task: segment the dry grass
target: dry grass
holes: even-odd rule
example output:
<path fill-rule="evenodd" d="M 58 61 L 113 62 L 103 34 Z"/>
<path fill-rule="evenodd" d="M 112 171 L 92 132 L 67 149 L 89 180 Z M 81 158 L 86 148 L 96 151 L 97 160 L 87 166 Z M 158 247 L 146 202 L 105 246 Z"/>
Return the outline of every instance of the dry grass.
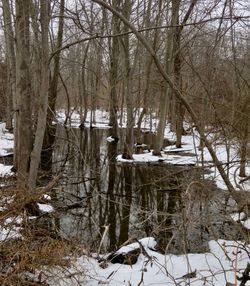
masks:
<path fill-rule="evenodd" d="M 6 229 L 19 231 L 21 237 L 8 238 L 1 242 L 0 247 L 0 285 L 4 286 L 27 285 L 48 285 L 46 281 L 46 275 L 41 275 L 43 269 L 56 266 L 64 268 L 69 266 L 70 262 L 68 258 L 74 252 L 74 248 L 72 242 L 61 238 L 51 223 L 52 218 L 47 215 L 43 215 L 35 219 L 29 219 L 27 206 L 35 205 L 35 201 L 40 196 L 34 195 L 34 197 L 27 193 L 21 193 L 15 190 L 2 191 L 1 199 L 3 210 L 0 214 L 0 227 Z M 19 221 L 14 219 L 19 217 Z M 11 222 L 5 223 L 11 220 Z"/>

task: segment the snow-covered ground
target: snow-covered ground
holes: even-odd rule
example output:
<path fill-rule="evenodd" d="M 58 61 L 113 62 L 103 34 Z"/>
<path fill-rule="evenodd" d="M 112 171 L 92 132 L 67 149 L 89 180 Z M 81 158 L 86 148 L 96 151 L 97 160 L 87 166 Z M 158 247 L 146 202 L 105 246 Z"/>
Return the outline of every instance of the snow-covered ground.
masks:
<path fill-rule="evenodd" d="M 11 153 L 12 153 L 13 147 L 14 147 L 13 134 L 9 133 L 5 128 L 5 123 L 0 123 L 0 157 L 5 156 Z M 3 164 L 0 163 L 0 176 L 3 176 L 11 174 L 11 170 L 12 166 L 7 166 Z"/>
<path fill-rule="evenodd" d="M 201 254 L 171 255 L 170 253 L 162 254 L 154 251 L 155 243 L 154 238 L 145 238 L 141 240 L 146 252 L 140 254 L 136 264 L 130 265 L 113 264 L 107 261 L 105 264 L 100 264 L 95 255 L 85 255 L 78 257 L 72 261 L 72 267 L 63 269 L 46 269 L 44 273 L 53 273 L 50 277 L 44 276 L 48 281 L 50 285 L 85 285 L 89 286 L 102 285 L 176 285 L 182 286 L 187 285 L 192 285 L 196 286 L 207 285 L 226 286 L 226 283 L 233 283 L 228 285 L 239 285 L 240 283 L 236 281 L 236 276 L 240 276 L 250 260 L 250 246 L 243 242 L 219 240 L 209 242 L 210 252 Z M 143 162 L 160 162 L 164 164 L 189 165 L 195 165 L 199 166 L 203 164 L 210 167 L 211 173 L 205 176 L 214 180 L 221 189 L 227 189 L 217 170 L 213 165 L 211 157 L 206 148 L 202 151 L 198 150 L 199 142 L 199 136 L 194 130 L 193 133 L 183 137 L 183 149 L 177 149 L 173 146 L 169 146 L 163 149 L 161 157 L 152 156 L 152 152 L 141 154 L 134 154 L 132 163 Z M 222 164 L 225 164 L 225 169 L 232 183 L 238 188 L 248 191 L 250 190 L 249 181 L 247 181 L 243 184 L 239 184 L 238 172 L 239 162 L 239 158 L 236 144 L 231 144 L 231 148 L 227 151 L 224 145 L 214 140 L 214 146 L 217 155 Z M 13 136 L 6 131 L 2 122 L 0 125 L 0 155 L 7 155 L 13 147 Z M 108 113 L 104 111 L 98 110 L 95 113 L 96 122 L 94 126 L 108 128 Z M 18 236 L 18 227 L 8 231 L 8 223 L 0 228 L 0 240 Z M 73 112 L 70 121 L 71 126 L 79 126 L 80 122 L 80 118 L 78 112 Z M 0 177 L 9 174 L 11 166 L 5 166 L 0 163 Z M 150 131 L 154 131 L 158 121 L 155 120 L 150 123 L 146 120 L 143 124 L 143 128 L 147 128 L 154 127 Z M 175 141 L 175 134 L 171 132 L 167 124 L 164 137 Z M 246 216 L 243 214 L 233 214 L 232 219 L 240 221 Z M 61 111 L 58 114 L 58 121 L 63 122 L 65 118 L 65 112 Z M 136 247 L 136 243 L 120 250 L 120 252 L 126 252 L 131 248 Z M 247 229 L 250 225 L 250 220 L 241 221 Z M 87 121 L 90 122 L 90 111 L 87 117 Z M 117 156 L 117 160 L 122 162 L 121 156 Z M 250 167 L 248 164 L 247 169 L 248 175 L 250 172 Z M 39 205 L 39 209 L 43 209 L 44 205 Z M 213 134 L 210 134 L 212 141 L 214 138 Z M 125 124 L 123 119 L 122 124 Z"/>
<path fill-rule="evenodd" d="M 147 286 L 152 285 L 175 285 L 182 286 L 187 285 L 200 286 L 204 285 L 211 286 L 239 285 L 236 279 L 236 275 L 241 278 L 243 271 L 246 267 L 249 260 L 249 255 L 250 247 L 241 242 L 218 240 L 209 242 L 210 252 L 201 254 L 172 255 L 168 254 L 164 255 L 154 251 L 155 242 L 153 238 L 145 238 L 139 241 L 143 246 L 146 253 L 141 253 L 138 258 L 137 262 L 133 265 L 129 265 L 113 264 L 109 262 L 99 264 L 96 258 L 84 256 L 77 258 L 75 262 L 66 275 L 59 270 L 53 272 L 49 281 L 50 285 L 84 285 L 89 286 L 108 285 L 112 286 L 125 285 L 137 286 L 138 285 L 143 285 Z M 125 253 L 139 246 L 135 243 L 120 249 L 120 252 Z M 250 285 L 249 281 L 248 283 L 244 285 Z"/>

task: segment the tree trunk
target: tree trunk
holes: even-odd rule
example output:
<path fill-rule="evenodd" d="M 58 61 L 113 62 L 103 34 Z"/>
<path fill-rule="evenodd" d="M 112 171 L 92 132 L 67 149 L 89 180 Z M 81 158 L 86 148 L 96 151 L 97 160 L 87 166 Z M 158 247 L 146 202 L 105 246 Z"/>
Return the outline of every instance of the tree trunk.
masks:
<path fill-rule="evenodd" d="M 118 133 L 117 112 L 117 91 L 118 69 L 118 63 L 120 51 L 119 43 L 119 39 L 118 37 L 114 37 L 110 39 L 111 43 L 109 41 L 110 51 L 110 84 L 111 88 L 110 93 L 110 97 L 109 110 L 110 114 L 109 125 L 113 127 L 112 130 L 112 136 L 114 137 L 118 137 Z M 120 30 L 120 23 L 119 18 L 114 15 L 112 17 L 112 28 L 113 34 L 118 34 Z M 113 5 L 116 9 L 120 6 L 119 1 L 115 0 L 113 1 Z"/>
<path fill-rule="evenodd" d="M 179 12 L 180 0 L 172 0 L 171 24 L 171 28 L 169 28 L 168 33 L 166 47 L 166 64 L 165 68 L 166 72 L 169 76 L 173 75 L 174 71 L 174 53 L 173 49 L 176 30 L 176 26 L 178 22 Z M 153 154 L 156 155 L 161 155 L 161 148 L 163 147 L 164 133 L 166 124 L 167 108 L 168 101 L 170 97 L 171 92 L 173 92 L 172 88 L 168 83 L 166 86 L 166 94 L 162 93 L 160 98 L 159 123 L 157 129 L 157 135 L 155 141 Z"/>
<path fill-rule="evenodd" d="M 140 134 L 141 126 L 143 118 L 147 113 L 151 96 L 150 93 L 150 84 L 151 72 L 153 63 L 153 59 L 151 55 L 148 55 L 146 52 L 145 58 L 146 56 L 145 73 L 146 73 L 145 80 L 145 89 L 143 97 L 143 109 L 140 115 L 139 116 L 137 124 L 137 142 L 141 142 L 141 138 Z M 152 5 L 152 1 L 148 1 L 148 7 L 145 20 L 145 25 L 146 27 L 150 26 L 151 16 Z M 155 26 L 159 26 L 161 21 L 160 22 L 162 10 L 162 0 L 160 0 L 158 4 L 158 13 L 156 17 Z M 159 37 L 159 31 L 157 28 L 154 33 L 153 45 L 153 49 L 156 53 Z M 145 36 L 147 38 L 149 38 L 149 30 L 147 30 Z"/>
<path fill-rule="evenodd" d="M 33 149 L 31 155 L 30 169 L 29 178 L 29 186 L 32 190 L 36 186 L 36 182 L 38 171 L 41 155 L 42 148 L 46 125 L 47 112 L 48 102 L 49 75 L 49 67 L 48 63 L 49 55 L 49 44 L 48 40 L 49 26 L 49 2 L 45 1 L 40 1 L 41 21 L 41 44 L 42 48 L 41 61 L 41 85 L 39 102 L 38 111 L 38 117 L 35 136 L 34 144 Z"/>
<path fill-rule="evenodd" d="M 128 34 L 124 36 L 123 48 L 124 54 L 125 76 L 125 95 L 127 114 L 127 121 L 126 136 L 124 144 L 124 148 L 122 156 L 125 159 L 132 159 L 133 157 L 133 146 L 134 142 L 133 137 L 134 139 L 133 132 L 134 122 L 133 109 L 134 105 L 133 102 L 131 86 L 131 68 L 130 63 L 129 42 L 129 34 Z M 126 0 L 124 6 L 124 10 L 123 8 L 125 18 L 129 20 L 130 14 L 131 14 L 132 4 L 130 0 Z M 126 25 L 124 28 L 124 33 L 128 32 L 128 28 Z"/>
<path fill-rule="evenodd" d="M 16 3 L 16 85 L 17 107 L 18 113 L 17 117 L 18 125 L 18 131 L 17 135 L 18 141 L 17 151 L 18 157 L 18 187 L 23 188 L 27 187 L 30 162 L 30 155 L 32 147 L 32 131 L 31 100 L 31 93 L 30 70 L 30 52 L 29 29 L 29 18 L 30 0 L 18 0 Z"/>
<path fill-rule="evenodd" d="M 8 78 L 7 87 L 8 104 L 7 109 L 7 113 L 6 128 L 10 130 L 13 128 L 12 121 L 14 113 L 14 132 L 15 138 L 14 157 L 14 165 L 17 169 L 17 154 L 15 151 L 17 151 L 17 130 L 16 109 L 17 111 L 16 104 L 16 98 L 15 94 L 16 90 L 16 65 L 15 50 L 14 33 L 12 23 L 11 13 L 9 0 L 2 0 L 3 9 L 4 25 L 4 32 L 6 45 L 7 65 Z"/>
<path fill-rule="evenodd" d="M 243 108 L 242 114 L 241 116 L 243 117 L 241 127 L 242 127 L 240 142 L 240 165 L 239 176 L 242 177 L 246 177 L 246 169 L 247 157 L 248 149 L 249 129 L 249 124 L 250 118 L 249 120 L 250 108 L 250 102 L 248 98 L 247 101 Z"/>
<path fill-rule="evenodd" d="M 65 0 L 60 1 L 59 24 L 55 49 L 56 52 L 53 58 L 54 67 L 53 68 L 52 78 L 50 79 L 49 86 L 48 102 L 47 121 L 43 145 L 44 150 L 42 156 L 42 169 L 49 170 L 52 168 L 52 147 L 54 143 L 56 129 L 53 125 L 53 121 L 55 120 L 55 108 L 57 96 L 57 92 L 60 68 L 60 48 L 62 47 L 63 33 L 64 22 L 64 18 Z"/>

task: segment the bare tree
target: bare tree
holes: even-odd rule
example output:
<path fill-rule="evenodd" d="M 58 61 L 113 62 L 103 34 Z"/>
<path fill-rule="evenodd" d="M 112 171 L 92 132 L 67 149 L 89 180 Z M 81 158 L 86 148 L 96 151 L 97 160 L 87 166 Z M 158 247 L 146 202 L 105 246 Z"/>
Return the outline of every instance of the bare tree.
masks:
<path fill-rule="evenodd" d="M 15 95 L 16 85 L 16 72 L 15 43 L 13 27 L 13 21 L 11 15 L 11 10 L 9 0 L 2 0 L 3 9 L 4 23 L 4 32 L 6 45 L 7 67 L 7 109 L 6 128 L 11 130 L 13 126 L 12 121 L 13 117 L 15 117 L 16 113 L 16 99 Z M 14 134 L 16 135 L 17 129 L 16 125 L 18 121 L 14 120 Z M 14 165 L 16 165 L 17 153 L 14 156 Z M 14 137 L 16 138 L 15 143 L 17 146 L 17 136 Z"/>
<path fill-rule="evenodd" d="M 49 24 L 49 13 L 50 9 L 49 8 L 49 4 L 45 1 L 40 1 L 40 10 L 41 14 L 40 18 L 41 24 L 41 44 L 42 48 L 41 57 L 41 78 L 40 95 L 38 109 L 38 116 L 34 143 L 30 158 L 29 186 L 30 188 L 34 188 L 36 186 L 36 182 L 38 171 L 41 155 L 42 148 L 46 125 L 47 114 L 48 102 L 49 75 L 49 44 L 48 40 Z"/>
<path fill-rule="evenodd" d="M 27 187 L 30 161 L 30 155 L 32 147 L 32 126 L 31 103 L 31 93 L 30 70 L 30 39 L 29 22 L 30 0 L 21 0 L 16 2 L 16 85 L 17 107 L 17 111 L 18 131 L 16 139 L 18 138 L 17 154 L 18 156 L 18 185 L 23 188 Z"/>
<path fill-rule="evenodd" d="M 55 134 L 55 127 L 53 126 L 53 122 L 55 119 L 55 112 L 56 102 L 58 90 L 58 85 L 60 70 L 60 56 L 61 52 L 60 48 L 62 47 L 63 36 L 64 20 L 65 0 L 61 0 L 60 3 L 59 19 L 57 35 L 56 43 L 54 48 L 55 52 L 53 55 L 53 70 L 51 73 L 49 84 L 48 106 L 47 117 L 47 124 L 45 132 L 43 147 L 45 154 L 42 158 L 43 162 L 42 163 L 43 168 L 47 169 L 51 169 L 52 151 L 52 146 L 54 142 Z"/>

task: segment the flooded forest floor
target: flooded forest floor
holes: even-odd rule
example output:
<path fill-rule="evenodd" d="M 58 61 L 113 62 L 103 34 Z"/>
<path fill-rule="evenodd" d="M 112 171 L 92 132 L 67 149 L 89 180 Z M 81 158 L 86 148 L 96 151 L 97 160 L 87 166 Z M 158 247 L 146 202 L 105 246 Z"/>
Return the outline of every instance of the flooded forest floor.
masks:
<path fill-rule="evenodd" d="M 39 179 L 41 187 L 56 179 L 56 184 L 51 188 L 41 188 L 39 195 L 31 198 L 14 189 L 15 177 L 11 170 L 13 136 L 4 130 L 4 124 L 0 125 L 1 155 L 0 167 L 2 196 L 0 202 L 1 219 L 0 238 L 2 245 L 0 252 L 2 258 L 0 280 L 15 285 L 16 281 L 30 281 L 39 285 L 97 285 L 101 284 L 116 285 L 158 285 L 165 283 L 169 285 L 224 285 L 228 282 L 238 285 L 235 276 L 243 277 L 249 260 L 249 234 L 250 220 L 247 213 L 238 209 L 234 201 L 229 195 L 206 149 L 199 150 L 199 139 L 194 129 L 183 138 L 182 150 L 174 147 L 175 134 L 166 127 L 164 148 L 160 157 L 152 156 L 152 145 L 155 139 L 154 129 L 145 126 L 142 135 L 144 145 L 134 147 L 134 161 L 123 161 L 120 156 L 126 129 L 120 127 L 118 141 L 109 140 L 110 132 L 106 120 L 107 116 L 104 112 L 100 112 L 95 128 L 79 128 L 78 114 L 73 114 L 69 126 L 57 125 L 56 139 L 52 156 L 52 169 L 50 173 L 41 173 Z M 249 190 L 249 180 L 241 183 L 237 175 L 239 161 L 235 144 L 228 153 L 223 140 L 215 134 L 210 134 L 214 139 L 214 146 L 220 161 L 224 164 L 230 179 L 236 186 L 240 184 L 241 192 Z M 59 120 L 64 121 L 63 114 L 59 114 Z"/>

